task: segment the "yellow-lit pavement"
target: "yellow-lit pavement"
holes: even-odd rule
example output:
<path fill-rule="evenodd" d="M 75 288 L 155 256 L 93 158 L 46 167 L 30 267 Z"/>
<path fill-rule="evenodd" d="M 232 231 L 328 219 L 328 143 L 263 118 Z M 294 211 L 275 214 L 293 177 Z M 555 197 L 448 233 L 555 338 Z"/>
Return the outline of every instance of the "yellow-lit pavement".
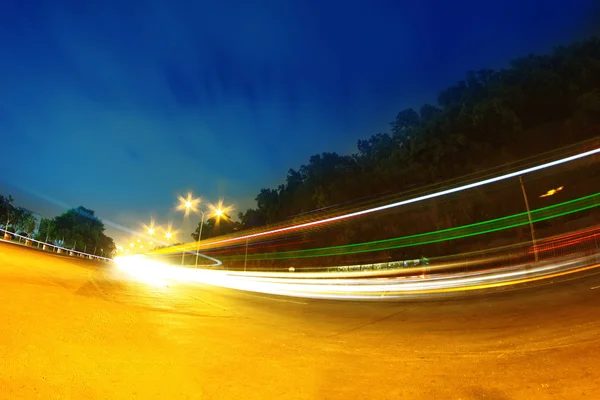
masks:
<path fill-rule="evenodd" d="M 0 242 L 0 399 L 369 399 L 495 399 L 596 398 L 600 392 L 600 374 L 597 369 L 600 352 L 600 277 L 594 269 L 588 276 L 534 288 L 426 302 L 368 303 L 321 301 L 270 296 L 194 284 L 171 283 L 166 287 L 138 281 L 109 264 L 45 253 Z"/>

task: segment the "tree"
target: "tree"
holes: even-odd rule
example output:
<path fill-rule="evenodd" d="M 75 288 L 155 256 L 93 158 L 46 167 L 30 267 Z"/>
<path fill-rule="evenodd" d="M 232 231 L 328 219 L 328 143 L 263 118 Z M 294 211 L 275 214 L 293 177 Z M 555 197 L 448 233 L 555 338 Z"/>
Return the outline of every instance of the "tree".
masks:
<path fill-rule="evenodd" d="M 42 218 L 40 222 L 38 233 L 35 239 L 46 242 L 51 242 L 58 239 L 55 222 L 53 219 Z"/>
<path fill-rule="evenodd" d="M 266 225 L 267 221 L 267 216 L 261 211 L 257 209 L 247 209 L 246 213 L 242 212 L 239 212 L 238 215 L 242 229 L 247 229 L 259 227 Z"/>
<path fill-rule="evenodd" d="M 440 92 L 437 98 L 438 106 L 426 104 L 417 109 L 407 108 L 399 112 L 391 123 L 388 132 L 380 132 L 358 141 L 356 153 L 349 156 L 327 153 L 313 155 L 305 165 L 289 170 L 285 183 L 275 189 L 263 188 L 256 198 L 256 207 L 239 214 L 240 229 L 248 229 L 284 221 L 307 219 L 320 212 L 324 215 L 330 207 L 367 204 L 378 196 L 399 193 L 405 198 L 415 188 L 427 186 L 432 190 L 445 180 L 468 175 L 595 137 L 598 129 L 585 129 L 600 123 L 600 39 L 596 37 L 554 50 L 547 55 L 528 55 L 515 60 L 506 69 L 469 71 L 463 79 Z M 514 200 L 519 193 L 508 190 L 490 197 L 479 192 L 457 199 L 432 201 L 407 213 L 390 214 L 365 220 L 350 221 L 302 234 L 302 239 L 312 246 L 327 246 L 347 243 L 366 238 L 374 240 L 415 233 L 415 228 L 440 229 L 523 211 Z M 406 256 L 413 250 L 399 251 L 389 256 Z M 432 245 L 431 251 L 443 249 L 443 245 Z"/>
<path fill-rule="evenodd" d="M 420 122 L 419 114 L 413 109 L 409 108 L 398 113 L 395 120 L 390 123 L 391 127 L 391 135 L 397 143 L 405 147 L 409 146 L 412 135 Z"/>
<path fill-rule="evenodd" d="M 36 220 L 31 211 L 21 207 L 14 207 L 12 211 L 12 225 L 16 233 L 17 232 L 23 232 L 28 234 L 32 234 L 35 229 L 36 225 Z"/>
<path fill-rule="evenodd" d="M 205 221 L 202 230 L 202 239 L 206 239 L 221 235 L 230 234 L 240 229 L 240 223 L 231 219 L 229 215 L 225 214 L 220 217 L 211 217 Z M 198 223 L 198 227 L 196 229 L 191 235 L 194 240 L 198 241 L 200 227 L 200 223 Z"/>
<path fill-rule="evenodd" d="M 2 195 L 0 195 L 0 222 L 6 230 L 11 230 L 11 224 L 14 220 L 16 208 L 13 206 L 14 200 L 10 194 L 7 198 Z M 14 228 L 12 230 L 14 233 Z"/>
<path fill-rule="evenodd" d="M 105 229 L 101 220 L 95 216 L 94 211 L 81 206 L 78 207 L 71 209 L 64 213 L 54 219 L 54 226 L 56 230 L 56 235 L 70 245 L 74 246 L 77 249 L 94 249 L 99 250 L 105 254 L 111 254 L 115 248 L 114 240 L 103 233 Z"/>

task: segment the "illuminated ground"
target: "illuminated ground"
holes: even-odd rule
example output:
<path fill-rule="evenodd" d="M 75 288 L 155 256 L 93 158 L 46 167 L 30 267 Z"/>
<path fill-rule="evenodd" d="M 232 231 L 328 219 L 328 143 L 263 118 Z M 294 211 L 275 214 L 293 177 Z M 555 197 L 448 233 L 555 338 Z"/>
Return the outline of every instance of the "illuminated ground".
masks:
<path fill-rule="evenodd" d="M 43 253 L 0 242 L 0 398 L 147 399 L 349 399 L 354 398 L 467 399 L 596 398 L 600 385 L 597 363 L 600 356 L 600 275 L 529 289 L 491 295 L 425 303 L 352 303 L 280 298 L 197 285 L 174 284 L 163 289 L 132 281 L 108 265 Z"/>

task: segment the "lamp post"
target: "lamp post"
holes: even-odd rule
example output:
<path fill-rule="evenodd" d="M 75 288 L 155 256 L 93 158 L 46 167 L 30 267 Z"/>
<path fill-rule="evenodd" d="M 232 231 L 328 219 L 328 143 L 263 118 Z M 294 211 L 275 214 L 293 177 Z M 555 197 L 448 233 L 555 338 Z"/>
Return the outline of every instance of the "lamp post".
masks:
<path fill-rule="evenodd" d="M 205 218 L 205 214 L 206 214 L 208 210 L 203 211 L 199 210 L 201 214 L 201 221 L 199 227 L 199 234 L 198 236 L 197 247 L 195 265 L 196 269 L 198 267 L 198 263 L 200 244 L 201 237 L 203 229 L 203 226 Z M 218 218 L 220 218 L 223 214 L 223 212 L 221 208 L 217 208 L 219 209 L 211 210 L 212 214 Z"/>
<path fill-rule="evenodd" d="M 196 205 L 200 202 L 199 198 L 194 199 L 191 193 L 188 193 L 187 198 L 180 196 L 178 198 L 181 203 L 177 206 L 177 210 L 183 210 L 184 212 L 183 221 L 185 221 L 185 216 L 186 218 L 191 211 L 195 212 L 199 210 L 197 210 Z M 182 256 L 181 265 L 184 266 L 185 254 L 185 250 L 182 250 Z"/>
<path fill-rule="evenodd" d="M 183 218 L 183 221 L 185 221 L 185 215 L 186 217 L 188 213 L 189 215 L 189 210 L 192 209 L 193 205 L 191 201 L 186 201 L 184 205 L 186 211 Z M 183 267 L 184 263 L 185 255 L 185 250 L 182 251 L 182 257 L 181 264 Z"/>
<path fill-rule="evenodd" d="M 198 263 L 200 243 L 205 219 L 206 216 L 214 216 L 218 219 L 225 215 L 226 210 L 231 208 L 223 208 L 221 201 L 217 207 L 207 203 L 208 209 L 204 210 L 200 210 L 197 206 L 200 202 L 200 198 L 193 198 L 192 194 L 188 192 L 187 198 L 179 196 L 180 205 L 176 209 L 185 211 L 184 218 L 188 215 L 190 211 L 195 212 L 199 212 L 201 215 L 201 219 L 198 231 L 199 231 L 197 242 L 197 247 L 195 265 L 197 268 Z M 182 265 L 184 265 L 185 250 L 182 253 Z"/>
<path fill-rule="evenodd" d="M 247 262 L 248 249 L 248 245 L 249 237 L 247 237 L 246 240 L 245 252 L 244 265 L 244 272 L 246 272 Z"/>
<path fill-rule="evenodd" d="M 205 212 L 200 210 L 199 211 L 201 214 L 201 221 L 199 227 L 199 231 L 197 243 L 197 247 L 195 264 L 195 268 L 197 268 L 198 264 L 199 253 L 201 237 L 203 229 L 204 220 L 205 216 Z"/>
<path fill-rule="evenodd" d="M 522 176 L 519 176 L 519 180 L 528 216 L 530 228 L 530 232 L 532 240 L 534 256 L 535 261 L 538 262 L 538 252 L 536 243 L 536 239 L 533 221 L 530 209 L 527 195 L 522 178 Z"/>

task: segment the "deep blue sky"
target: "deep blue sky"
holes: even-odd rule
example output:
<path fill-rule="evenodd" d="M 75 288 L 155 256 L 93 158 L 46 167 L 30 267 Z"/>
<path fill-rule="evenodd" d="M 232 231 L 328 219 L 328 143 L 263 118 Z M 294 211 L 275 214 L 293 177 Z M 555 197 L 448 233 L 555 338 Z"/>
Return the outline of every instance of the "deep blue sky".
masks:
<path fill-rule="evenodd" d="M 325 1 L 321 0 L 225 1 L 112 0 L 98 1 L 51 1 L 5 0 L 0 3 L 0 131 L 2 135 L 2 192 L 12 191 L 18 202 L 49 216 L 62 211 L 61 207 L 82 205 L 95 210 L 103 218 L 132 228 L 156 214 L 160 222 L 170 218 L 181 220 L 172 210 L 176 195 L 191 190 L 214 201 L 219 196 L 245 210 L 261 187 L 275 187 L 284 180 L 287 170 L 306 162 L 310 155 L 324 151 L 353 152 L 358 139 L 384 130 L 400 109 L 434 101 L 439 90 L 462 78 L 469 69 L 505 67 L 510 59 L 532 52 L 545 52 L 589 33 L 597 0 L 413 1 Z M 112 227 L 108 233 L 119 236 Z"/>

